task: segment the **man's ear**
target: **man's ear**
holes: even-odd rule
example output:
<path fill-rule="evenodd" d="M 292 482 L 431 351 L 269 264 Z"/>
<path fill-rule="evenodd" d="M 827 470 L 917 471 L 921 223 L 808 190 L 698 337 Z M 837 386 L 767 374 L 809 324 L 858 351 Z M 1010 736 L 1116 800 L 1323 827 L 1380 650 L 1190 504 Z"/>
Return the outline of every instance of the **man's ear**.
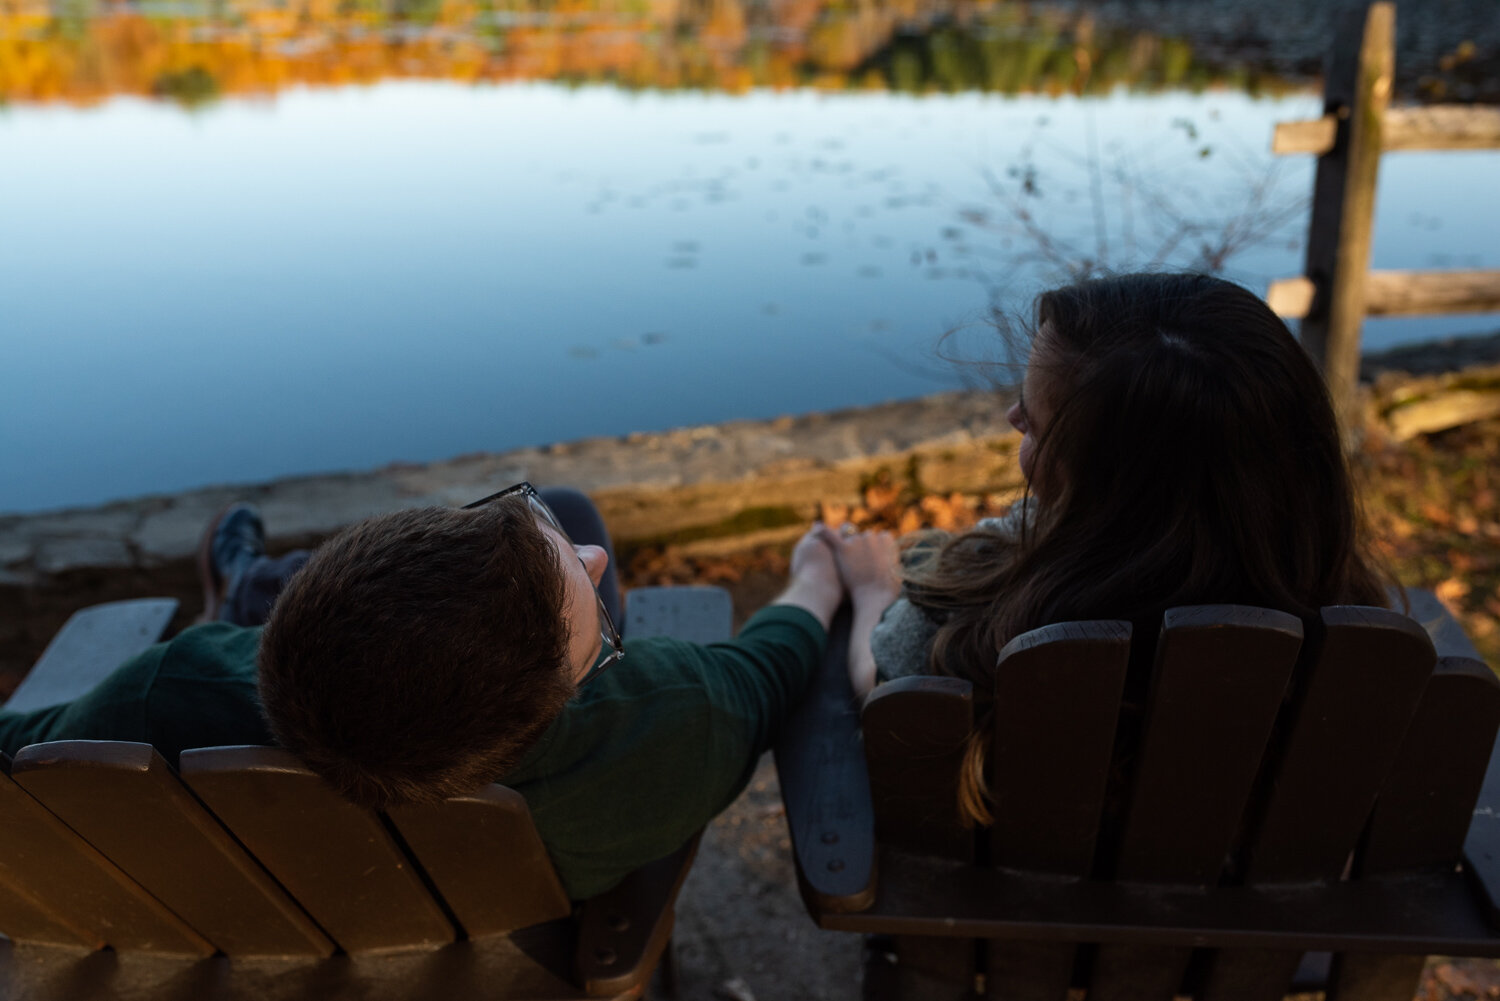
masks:
<path fill-rule="evenodd" d="M 606 550 L 599 546 L 592 545 L 576 546 L 576 551 L 580 560 L 583 564 L 589 578 L 596 587 L 600 584 L 608 567 L 608 555 Z"/>

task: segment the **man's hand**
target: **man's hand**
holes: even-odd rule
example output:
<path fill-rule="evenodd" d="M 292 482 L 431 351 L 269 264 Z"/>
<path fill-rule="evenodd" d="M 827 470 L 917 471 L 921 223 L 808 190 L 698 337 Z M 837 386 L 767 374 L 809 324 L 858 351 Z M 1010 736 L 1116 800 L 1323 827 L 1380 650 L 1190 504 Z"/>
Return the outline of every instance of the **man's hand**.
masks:
<path fill-rule="evenodd" d="M 816 617 L 826 630 L 845 593 L 833 548 L 824 541 L 822 523 L 816 523 L 795 545 L 791 558 L 791 578 L 785 591 L 773 603 L 802 607 Z"/>

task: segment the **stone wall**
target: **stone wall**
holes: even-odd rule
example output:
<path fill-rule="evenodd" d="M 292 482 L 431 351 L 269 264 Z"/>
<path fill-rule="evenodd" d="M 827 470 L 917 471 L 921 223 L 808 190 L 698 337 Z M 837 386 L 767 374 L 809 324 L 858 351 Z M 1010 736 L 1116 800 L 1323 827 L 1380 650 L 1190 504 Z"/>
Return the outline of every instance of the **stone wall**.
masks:
<path fill-rule="evenodd" d="M 928 492 L 1007 492 L 1022 485 L 1014 454 L 1019 439 L 1003 419 L 1009 400 L 992 392 L 967 391 L 827 413 L 593 439 L 493 454 L 475 454 L 424 465 L 394 465 L 372 471 L 299 477 L 260 484 L 223 486 L 42 514 L 0 516 L 0 694 L 13 687 L 73 610 L 96 602 L 149 595 L 175 596 L 183 603 L 176 626 L 186 625 L 202 606 L 194 561 L 203 528 L 215 513 L 234 500 L 254 501 L 265 515 L 272 552 L 315 544 L 339 528 L 370 515 L 426 504 L 459 505 L 520 480 L 577 486 L 594 497 L 622 551 L 634 544 L 690 535 L 694 550 L 719 552 L 794 538 L 815 514 L 818 501 L 857 504 L 862 486 L 884 470 L 899 478 L 917 478 Z M 1500 333 L 1486 337 L 1433 343 L 1366 357 L 1368 430 L 1398 438 L 1427 433 L 1500 412 Z"/>
<path fill-rule="evenodd" d="M 495 454 L 471 455 L 425 465 L 395 465 L 368 472 L 296 477 L 269 483 L 210 487 L 174 495 L 144 497 L 85 509 L 0 517 L 0 692 L 14 686 L 72 610 L 96 602 L 149 595 L 176 596 L 183 604 L 177 625 L 185 624 L 202 608 L 194 561 L 204 525 L 225 505 L 239 499 L 257 503 L 266 519 L 272 552 L 314 544 L 341 527 L 371 515 L 424 504 L 459 505 L 521 480 L 578 486 L 595 498 L 615 538 L 623 546 L 692 529 L 707 542 L 733 530 L 738 545 L 784 538 L 785 529 L 745 536 L 735 517 L 759 510 L 790 510 L 809 521 L 819 500 L 855 502 L 862 484 L 883 469 L 920 473 L 924 487 L 939 490 L 1002 490 L 1020 485 L 1013 454 L 1018 437 L 1003 420 L 1008 401 L 974 390 L 843 411 L 595 439 Z"/>

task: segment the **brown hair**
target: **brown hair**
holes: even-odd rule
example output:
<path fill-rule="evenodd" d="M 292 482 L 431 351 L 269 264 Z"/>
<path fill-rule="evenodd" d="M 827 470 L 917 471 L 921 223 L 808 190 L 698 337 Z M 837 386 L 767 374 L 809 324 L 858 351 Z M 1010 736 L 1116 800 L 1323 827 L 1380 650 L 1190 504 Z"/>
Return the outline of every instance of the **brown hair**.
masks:
<path fill-rule="evenodd" d="M 402 803 L 430 802 L 472 791 L 509 771 L 559 713 L 574 690 L 567 660 L 566 584 L 554 546 L 536 524 L 524 499 L 516 498 L 469 511 L 441 508 L 416 509 L 374 518 L 348 528 L 324 544 L 281 593 L 262 636 L 259 655 L 259 692 L 265 716 L 277 741 L 357 804 L 379 809 Z"/>
<path fill-rule="evenodd" d="M 1047 329 L 1033 357 L 1052 412 L 1036 441 L 1035 477 L 1047 486 L 1017 535 L 980 527 L 952 538 L 906 573 L 913 602 L 947 614 L 931 650 L 930 671 L 967 675 L 986 692 L 999 652 L 1010 638 L 1048 623 L 1090 619 L 1127 619 L 1154 629 L 1167 607 L 1201 603 L 1235 603 L 1275 608 L 1310 619 L 1328 603 L 1386 604 L 1384 588 L 1360 539 L 1360 519 L 1334 415 L 1321 375 L 1281 320 L 1255 295 L 1227 281 L 1203 275 L 1140 274 L 1093 280 L 1045 293 L 1036 302 L 1036 330 Z M 962 778 L 960 811 L 967 821 L 988 822 L 982 766 L 989 743 L 987 722 L 971 739 Z"/>

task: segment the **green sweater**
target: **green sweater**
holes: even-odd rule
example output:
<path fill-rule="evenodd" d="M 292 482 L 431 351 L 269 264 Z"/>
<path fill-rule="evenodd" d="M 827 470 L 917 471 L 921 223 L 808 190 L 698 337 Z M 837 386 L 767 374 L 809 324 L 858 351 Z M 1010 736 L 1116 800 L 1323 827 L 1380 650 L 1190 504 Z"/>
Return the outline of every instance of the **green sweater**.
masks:
<path fill-rule="evenodd" d="M 583 687 L 514 771 L 497 778 L 523 795 L 564 887 L 571 899 L 584 899 L 608 889 L 634 868 L 672 852 L 737 797 L 821 658 L 827 637 L 815 618 L 800 608 L 773 605 L 754 616 L 734 640 L 703 646 L 662 638 L 627 641 L 625 659 Z M 151 743 L 174 763 L 180 751 L 189 747 L 271 742 L 255 696 L 255 655 L 260 632 L 218 623 L 195 627 L 125 663 L 90 693 L 71 703 L 26 713 L 0 713 L 0 749 L 12 754 L 25 744 L 62 739 L 112 739 Z"/>

